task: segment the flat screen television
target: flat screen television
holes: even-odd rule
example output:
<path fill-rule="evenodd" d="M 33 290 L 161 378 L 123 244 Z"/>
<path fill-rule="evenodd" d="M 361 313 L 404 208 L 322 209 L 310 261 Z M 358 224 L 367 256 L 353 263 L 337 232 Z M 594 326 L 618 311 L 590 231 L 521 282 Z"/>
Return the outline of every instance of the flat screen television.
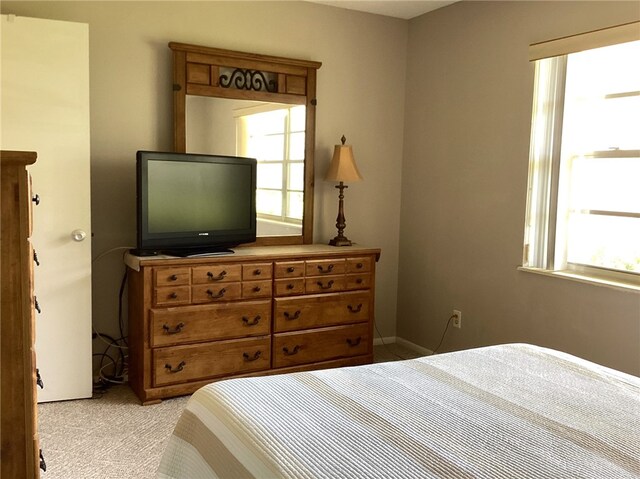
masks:
<path fill-rule="evenodd" d="M 256 180 L 256 159 L 240 157 L 163 152 L 138 151 L 136 159 L 137 175 L 137 249 L 133 253 L 138 255 L 167 254 L 177 256 L 185 256 L 227 253 L 231 252 L 228 248 L 256 240 L 256 209 L 255 202 Z"/>

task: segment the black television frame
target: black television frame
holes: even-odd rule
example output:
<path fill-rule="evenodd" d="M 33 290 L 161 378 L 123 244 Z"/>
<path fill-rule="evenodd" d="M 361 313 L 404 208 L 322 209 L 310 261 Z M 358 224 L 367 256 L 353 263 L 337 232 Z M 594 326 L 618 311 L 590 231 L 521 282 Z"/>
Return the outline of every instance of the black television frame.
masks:
<path fill-rule="evenodd" d="M 136 155 L 136 201 L 137 223 L 137 249 L 132 252 L 139 256 L 146 256 L 160 254 L 166 254 L 174 256 L 193 256 L 232 253 L 231 248 L 241 244 L 256 242 L 256 202 L 255 195 L 256 189 L 257 161 L 253 158 L 208 154 L 183 153 L 140 150 Z M 150 233 L 148 222 L 148 197 L 149 193 L 148 174 L 148 167 L 149 161 L 167 161 L 227 164 L 236 164 L 250 167 L 250 191 L 253 192 L 249 204 L 249 211 L 244 212 L 250 216 L 250 225 L 247 229 L 226 230 L 184 231 L 172 231 L 164 233 Z"/>

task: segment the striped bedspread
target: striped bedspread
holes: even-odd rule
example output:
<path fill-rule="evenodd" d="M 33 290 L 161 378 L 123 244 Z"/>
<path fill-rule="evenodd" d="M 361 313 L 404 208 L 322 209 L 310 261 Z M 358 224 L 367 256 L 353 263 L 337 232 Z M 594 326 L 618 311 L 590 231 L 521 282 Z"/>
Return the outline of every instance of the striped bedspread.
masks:
<path fill-rule="evenodd" d="M 620 479 L 640 477 L 640 379 L 556 351 L 523 344 L 511 344 L 463 351 L 410 360 L 348 368 L 223 381 L 204 387 L 192 396 L 174 431 L 160 464 L 157 477 L 195 479 L 218 478 L 478 478 Z"/>

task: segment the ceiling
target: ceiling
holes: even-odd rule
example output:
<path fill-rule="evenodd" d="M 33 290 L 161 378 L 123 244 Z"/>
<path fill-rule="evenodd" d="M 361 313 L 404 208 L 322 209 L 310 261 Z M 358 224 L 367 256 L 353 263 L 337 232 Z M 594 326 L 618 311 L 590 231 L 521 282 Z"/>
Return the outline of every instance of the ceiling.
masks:
<path fill-rule="evenodd" d="M 425 0 L 375 0 L 371 1 L 365 0 L 307 0 L 316 3 L 329 5 L 342 8 L 367 12 L 382 15 L 404 19 L 410 19 L 416 17 L 433 10 L 455 3 L 456 1 Z"/>

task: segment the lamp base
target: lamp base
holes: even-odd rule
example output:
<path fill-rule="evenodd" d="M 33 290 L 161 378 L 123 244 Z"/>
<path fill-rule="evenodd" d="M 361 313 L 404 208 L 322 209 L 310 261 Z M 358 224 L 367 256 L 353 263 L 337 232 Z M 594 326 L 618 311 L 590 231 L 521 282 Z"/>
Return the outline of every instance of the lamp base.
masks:
<path fill-rule="evenodd" d="M 336 236 L 336 237 L 329 241 L 329 245 L 336 246 L 352 246 L 352 242 L 350 240 L 343 236 Z"/>

